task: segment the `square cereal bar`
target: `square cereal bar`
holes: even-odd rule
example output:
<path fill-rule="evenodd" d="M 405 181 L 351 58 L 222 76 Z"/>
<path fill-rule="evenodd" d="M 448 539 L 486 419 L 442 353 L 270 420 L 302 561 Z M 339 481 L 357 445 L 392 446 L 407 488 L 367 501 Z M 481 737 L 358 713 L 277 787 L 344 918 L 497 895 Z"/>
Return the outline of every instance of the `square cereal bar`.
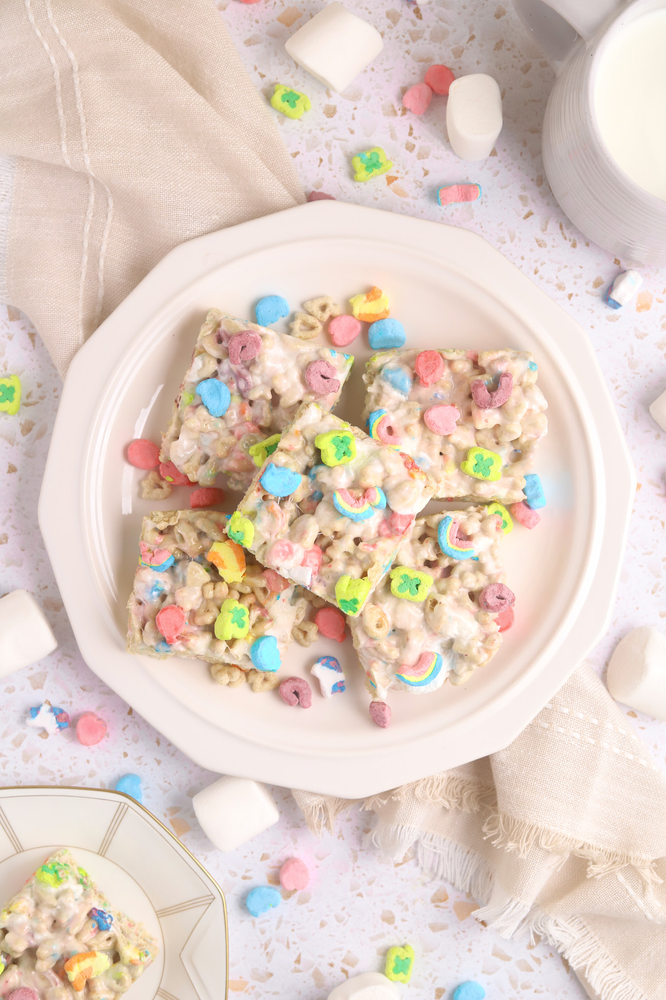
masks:
<path fill-rule="evenodd" d="M 0 954 L 4 970 L 0 976 L 0 996 L 5 997 L 22 987 L 34 991 L 41 1000 L 71 1000 L 75 997 L 111 1000 L 125 993 L 159 954 L 158 944 L 144 927 L 114 909 L 66 848 L 52 854 L 0 912 Z"/>
<path fill-rule="evenodd" d="M 475 669 L 486 664 L 499 648 L 501 638 L 498 629 L 511 627 L 515 597 L 506 585 L 500 550 L 502 535 L 512 530 L 511 517 L 502 505 L 495 503 L 487 507 L 481 506 L 418 518 L 400 546 L 392 569 L 373 593 L 361 616 L 348 619 L 353 639 L 372 697 L 384 700 L 392 687 L 418 694 L 438 689 L 447 678 L 455 685 L 465 682 Z"/>
<path fill-rule="evenodd" d="M 211 673 L 221 683 L 235 685 L 244 682 L 244 670 L 274 674 L 291 639 L 292 627 L 303 619 L 307 606 L 306 598 L 297 596 L 293 586 L 273 572 L 265 572 L 253 556 L 227 537 L 223 530 L 228 515 L 215 511 L 188 511 L 152 512 L 143 520 L 140 547 L 140 558 L 129 603 L 129 623 L 127 647 L 130 652 L 158 657 L 179 656 L 205 660 L 211 663 Z M 250 678 L 254 688 L 259 680 L 253 674 Z M 260 688 L 270 686 L 265 678 Z"/>
<path fill-rule="evenodd" d="M 265 462 L 228 525 L 228 533 L 250 549 L 262 563 L 354 616 L 360 612 L 369 594 L 386 573 L 408 526 L 430 498 L 433 484 L 409 457 L 376 441 L 313 403 L 302 405 L 292 425 L 283 432 L 277 448 Z"/>
<path fill-rule="evenodd" d="M 367 364 L 364 379 L 367 389 L 364 413 L 372 436 L 386 443 L 392 443 L 411 456 L 436 482 L 435 497 L 512 503 L 523 499 L 524 474 L 530 472 L 536 445 L 547 433 L 546 402 L 537 384 L 537 366 L 528 352 L 507 349 L 477 352 L 458 350 L 391 350 L 374 355 Z"/>
<path fill-rule="evenodd" d="M 172 461 L 178 470 L 203 486 L 211 486 L 220 472 L 228 475 L 230 488 L 245 491 L 279 432 L 291 422 L 299 405 L 305 401 L 316 401 L 327 411 L 334 407 L 353 363 L 353 356 L 305 343 L 297 338 L 224 315 L 211 308 L 199 333 L 192 360 L 177 397 L 169 426 L 163 438 L 161 453 L 162 462 Z"/>

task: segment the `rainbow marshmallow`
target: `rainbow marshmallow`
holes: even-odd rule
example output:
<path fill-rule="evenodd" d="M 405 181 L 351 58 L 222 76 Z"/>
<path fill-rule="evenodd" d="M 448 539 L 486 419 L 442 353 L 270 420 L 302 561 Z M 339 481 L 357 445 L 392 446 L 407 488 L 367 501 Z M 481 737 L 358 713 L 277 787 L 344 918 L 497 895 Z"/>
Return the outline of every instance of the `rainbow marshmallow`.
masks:
<path fill-rule="evenodd" d="M 157 572 L 163 572 L 169 568 L 174 564 L 174 557 L 167 549 L 158 549 L 151 551 L 148 545 L 144 542 L 140 542 L 140 551 L 141 553 L 140 564 Z"/>
<path fill-rule="evenodd" d="M 402 665 L 400 672 L 396 674 L 396 678 L 408 687 L 421 689 L 421 691 L 432 690 L 442 684 L 445 677 L 442 677 L 443 665 L 443 658 L 437 653 L 428 651 L 422 653 L 415 665 Z"/>
<path fill-rule="evenodd" d="M 362 497 L 357 498 L 347 489 L 342 489 L 334 492 L 333 497 L 334 506 L 338 512 L 356 522 L 362 522 L 372 517 L 376 510 L 383 510 L 386 506 L 386 496 L 379 487 L 370 487 L 363 493 Z"/>
<path fill-rule="evenodd" d="M 375 440 L 379 441 L 384 444 L 397 445 L 400 441 L 400 435 L 396 433 L 391 415 L 384 409 L 372 411 L 368 419 L 368 428 L 370 436 Z"/>
<path fill-rule="evenodd" d="M 464 560 L 469 559 L 479 561 L 473 548 L 464 546 L 466 545 L 458 538 L 459 522 L 447 515 L 440 523 L 438 530 L 438 540 L 441 550 L 447 555 L 456 560 Z"/>

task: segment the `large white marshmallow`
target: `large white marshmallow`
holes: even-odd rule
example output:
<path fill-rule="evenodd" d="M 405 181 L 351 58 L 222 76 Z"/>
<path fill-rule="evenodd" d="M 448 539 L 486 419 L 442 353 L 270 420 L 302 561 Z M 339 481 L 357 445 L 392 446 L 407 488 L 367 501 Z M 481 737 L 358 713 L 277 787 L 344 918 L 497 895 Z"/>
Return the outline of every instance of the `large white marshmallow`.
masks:
<path fill-rule="evenodd" d="M 666 390 L 649 406 L 649 412 L 658 425 L 666 432 Z"/>
<path fill-rule="evenodd" d="M 372 972 L 363 974 L 348 980 L 334 989 L 327 1000 L 397 1000 L 400 996 L 398 989 L 388 978 L 381 974 Z"/>
<path fill-rule="evenodd" d="M 275 824 L 279 818 L 279 812 L 272 797 L 263 785 L 250 779 L 224 776 L 194 795 L 193 806 L 198 821 L 207 836 L 218 849 L 224 852 L 231 852 L 248 840 Z"/>
<path fill-rule="evenodd" d="M 666 636 L 650 626 L 643 626 L 633 630 L 619 642 L 608 665 L 607 682 L 611 695 L 617 700 L 658 719 L 666 720 Z"/>
<path fill-rule="evenodd" d="M 0 676 L 6 676 L 45 657 L 57 648 L 57 642 L 48 622 L 34 598 L 26 590 L 18 590 L 8 594 L 0 599 Z"/>
<path fill-rule="evenodd" d="M 484 159 L 490 155 L 501 130 L 503 122 L 501 93 L 497 82 L 491 77 L 485 74 L 473 74 L 461 77 L 452 82 L 449 90 L 446 121 L 449 140 L 454 152 L 461 158 L 468 161 L 476 161 Z"/>
<path fill-rule="evenodd" d="M 383 48 L 383 39 L 374 27 L 349 11 L 336 0 L 317 14 L 294 34 L 285 44 L 286 52 L 303 68 L 335 93 L 343 91 L 362 70 L 373 61 Z"/>

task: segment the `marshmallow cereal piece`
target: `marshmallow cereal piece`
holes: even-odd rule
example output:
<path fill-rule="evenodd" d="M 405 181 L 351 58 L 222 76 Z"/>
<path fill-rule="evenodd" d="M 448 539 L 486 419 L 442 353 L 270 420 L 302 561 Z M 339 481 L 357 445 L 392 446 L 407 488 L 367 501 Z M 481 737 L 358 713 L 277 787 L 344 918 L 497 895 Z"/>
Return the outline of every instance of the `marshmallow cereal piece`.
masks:
<path fill-rule="evenodd" d="M 354 170 L 354 180 L 358 182 L 366 182 L 372 178 L 385 174 L 393 167 L 393 163 L 389 161 L 384 150 L 380 147 L 374 147 L 369 150 L 363 152 L 357 155 L 352 158 L 352 166 Z"/>
<path fill-rule="evenodd" d="M 81 993 L 84 989 L 86 981 L 97 978 L 111 967 L 112 962 L 108 955 L 101 951 L 90 951 L 76 954 L 66 961 L 64 965 L 64 970 L 74 990 Z"/>
<path fill-rule="evenodd" d="M 314 617 L 314 621 L 321 635 L 325 637 L 343 643 L 346 633 L 345 617 L 340 610 L 331 606 L 325 606 L 317 611 Z"/>
<path fill-rule="evenodd" d="M 200 509 L 212 506 L 216 504 L 220 504 L 224 501 L 225 495 L 223 489 L 212 487 L 201 487 L 192 491 L 190 495 L 190 509 Z"/>
<path fill-rule="evenodd" d="M 282 865 L 280 872 L 280 882 L 283 888 L 289 891 L 299 890 L 304 890 L 309 883 L 309 872 L 307 867 L 301 859 L 297 858 L 291 858 Z"/>
<path fill-rule="evenodd" d="M 147 439 L 135 439 L 129 445 L 127 451 L 127 458 L 130 464 L 137 468 L 148 471 L 155 468 L 159 465 L 159 449 L 158 445 Z"/>
<path fill-rule="evenodd" d="M 312 109 L 310 100 L 306 95 L 291 88 L 280 84 L 275 84 L 274 89 L 274 93 L 270 102 L 272 107 L 283 114 L 288 118 L 298 120 L 302 118 L 303 114 Z"/>
<path fill-rule="evenodd" d="M 277 433 L 253 445 L 248 449 L 248 453 L 256 466 L 261 467 L 268 456 L 272 454 L 276 449 L 282 435 Z"/>
<path fill-rule="evenodd" d="M 330 296 L 322 296 L 308 301 L 302 305 L 307 313 L 320 321 L 320 323 L 326 323 L 330 319 L 340 316 L 341 308 Z"/>
<path fill-rule="evenodd" d="M 263 298 L 255 305 L 255 312 L 256 322 L 261 326 L 267 326 L 287 316 L 290 311 L 288 303 L 283 297 L 276 295 L 271 295 Z"/>
<path fill-rule="evenodd" d="M 606 683 L 613 698 L 654 718 L 666 721 L 666 635 L 648 626 L 642 626 L 633 630 L 622 639 L 615 649 L 609 663 Z"/>
<path fill-rule="evenodd" d="M 649 412 L 658 425 L 666 432 L 666 390 L 649 406 Z"/>
<path fill-rule="evenodd" d="M 269 462 L 260 478 L 261 487 L 268 493 L 277 497 L 284 497 L 289 496 L 295 492 L 301 484 L 302 478 L 300 474 L 286 467 L 276 465 Z"/>
<path fill-rule="evenodd" d="M 377 700 L 373 700 L 369 706 L 369 713 L 372 720 L 379 728 L 389 728 L 391 721 L 392 711 L 390 707 L 387 703 Z"/>
<path fill-rule="evenodd" d="M 254 331 L 243 331 L 233 335 L 229 340 L 228 349 L 228 354 L 229 360 L 232 365 L 245 365 L 260 354 L 262 349 L 262 340 L 260 335 Z"/>
<path fill-rule="evenodd" d="M 45 738 L 55 734 L 61 730 L 68 728 L 69 724 L 69 715 L 60 707 L 54 706 L 47 700 L 39 706 L 30 709 L 30 713 L 26 720 L 26 725 L 30 727 L 43 730 L 39 735 Z"/>
<path fill-rule="evenodd" d="M 498 380 L 497 388 L 491 391 L 483 380 L 479 379 L 472 381 L 470 388 L 472 397 L 474 402 L 479 409 L 492 409 L 504 405 L 511 397 L 513 390 L 513 377 L 510 372 L 500 372 Z"/>
<path fill-rule="evenodd" d="M 424 572 L 415 570 L 404 566 L 397 566 L 390 571 L 389 576 L 391 580 L 391 592 L 394 597 L 400 598 L 419 603 L 424 601 L 434 581 L 432 576 Z"/>
<path fill-rule="evenodd" d="M 36 990 L 29 987 L 20 987 L 10 993 L 8 1000 L 41 1000 Z M 2 964 L 2 970 L 4 970 L 4 964 Z"/>
<path fill-rule="evenodd" d="M 419 380 L 420 386 L 427 387 L 437 382 L 444 375 L 445 365 L 444 359 L 438 351 L 430 350 L 419 352 L 414 361 L 414 370 Z M 384 371 L 381 376 L 386 380 L 386 371 Z M 408 390 L 411 388 L 411 381 Z"/>
<path fill-rule="evenodd" d="M 337 580 L 335 588 L 335 598 L 341 610 L 353 617 L 359 613 L 372 588 L 372 580 L 365 578 L 352 578 L 345 573 Z"/>
<path fill-rule="evenodd" d="M 163 607 L 158 613 L 155 620 L 156 625 L 159 631 L 170 645 L 175 642 L 182 631 L 187 619 L 184 610 L 178 605 L 171 604 Z"/>
<path fill-rule="evenodd" d="M 533 510 L 540 509 L 546 506 L 546 500 L 542 484 L 539 476 L 535 474 L 526 474 L 524 490 L 525 496 L 525 503 Z"/>
<path fill-rule="evenodd" d="M 388 296 L 377 287 L 373 286 L 369 292 L 356 295 L 349 300 L 354 317 L 362 322 L 372 323 L 378 320 L 387 318 L 390 312 Z"/>
<path fill-rule="evenodd" d="M 510 607 L 497 614 L 496 619 L 495 619 L 499 633 L 509 630 L 513 626 L 515 614 L 513 607 Z"/>
<path fill-rule="evenodd" d="M 316 317 L 304 312 L 297 312 L 294 319 L 289 325 L 290 334 L 302 340 L 308 340 L 313 339 L 321 333 L 322 329 L 322 324 Z"/>
<path fill-rule="evenodd" d="M 248 608 L 235 599 L 225 599 L 221 605 L 220 612 L 215 621 L 214 632 L 216 638 L 225 641 L 243 638 L 247 635 L 250 629 Z"/>
<path fill-rule="evenodd" d="M 444 662 L 441 655 L 432 651 L 426 651 L 421 654 L 415 664 L 403 664 L 396 674 L 396 679 L 406 687 L 417 693 L 430 691 L 438 689 L 443 682 L 442 672 L 444 668 Z"/>
<path fill-rule="evenodd" d="M 361 323 L 353 316 L 344 314 L 333 318 L 329 324 L 328 331 L 332 341 L 336 347 L 342 347 L 347 346 L 354 341 L 361 331 Z"/>
<path fill-rule="evenodd" d="M 412 378 L 408 371 L 403 367 L 393 368 L 385 367 L 382 372 L 382 380 L 403 397 L 408 397 L 412 386 Z M 428 352 L 422 352 L 427 354 Z"/>
<path fill-rule="evenodd" d="M 76 726 L 76 735 L 79 742 L 85 746 L 91 746 L 99 744 L 107 733 L 107 725 L 105 721 L 92 712 L 86 712 L 81 715 L 77 721 Z"/>
<path fill-rule="evenodd" d="M 319 359 L 310 363 L 305 370 L 305 381 L 312 392 L 318 395 L 325 395 L 339 392 L 341 385 L 340 381 L 336 377 L 336 370 L 331 363 L 323 359 Z"/>
<path fill-rule="evenodd" d="M 537 511 L 531 509 L 524 501 L 520 501 L 511 505 L 511 513 L 514 519 L 518 520 L 523 526 L 531 530 L 539 524 L 541 518 Z"/>
<path fill-rule="evenodd" d="M 488 506 L 487 511 L 488 515 L 497 514 L 501 519 L 501 530 L 503 534 L 509 534 L 513 529 L 513 523 L 510 515 L 506 508 L 501 503 L 494 502 Z"/>
<path fill-rule="evenodd" d="M 20 380 L 18 375 L 12 375 L 0 377 L 0 412 L 5 412 L 10 415 L 15 415 L 20 408 L 22 389 Z"/>
<path fill-rule="evenodd" d="M 193 804 L 195 815 L 205 834 L 218 850 L 225 852 L 233 851 L 248 840 L 271 827 L 279 821 L 279 812 L 272 797 L 264 785 L 250 779 L 228 776 L 224 776 L 194 795 Z"/>
<path fill-rule="evenodd" d="M 232 515 L 226 527 L 227 533 L 230 539 L 237 544 L 247 548 L 251 546 L 254 536 L 254 526 L 252 522 L 236 511 Z"/>
<path fill-rule="evenodd" d="M 439 206 L 444 206 L 455 203 L 463 203 L 472 202 L 478 200 L 482 197 L 482 189 L 480 185 L 476 183 L 460 184 L 447 185 L 440 187 L 437 191 L 437 202 Z"/>
<path fill-rule="evenodd" d="M 143 797 L 141 781 L 140 777 L 132 772 L 121 777 L 116 783 L 115 790 L 130 796 L 140 803 L 143 803 Z"/>
<path fill-rule="evenodd" d="M 461 471 L 472 478 L 493 482 L 501 479 L 502 460 L 501 456 L 484 448 L 475 447 L 468 450 L 467 457 L 460 465 Z"/>
<path fill-rule="evenodd" d="M 502 103 L 500 89 L 495 79 L 485 74 L 472 74 L 455 79 L 450 85 L 447 108 L 447 128 L 449 140 L 454 151 L 461 159 L 469 161 L 479 161 L 489 156 L 502 129 Z"/>
<path fill-rule="evenodd" d="M 339 662 L 336 657 L 328 656 L 323 656 L 317 660 L 310 670 L 311 674 L 319 680 L 322 694 L 325 698 L 329 698 L 336 693 L 341 693 L 345 691 L 345 681 L 344 674 Z"/>
<path fill-rule="evenodd" d="M 305 709 L 310 708 L 312 703 L 312 691 L 308 682 L 302 678 L 295 677 L 291 677 L 282 681 L 279 687 L 279 692 L 280 696 L 285 703 L 292 707 L 299 706 Z"/>
<path fill-rule="evenodd" d="M 643 282 L 643 276 L 638 272 L 632 269 L 618 274 L 607 290 L 604 299 L 607 305 L 614 309 L 618 309 L 627 304 L 635 296 Z"/>
<path fill-rule="evenodd" d="M 397 987 L 382 974 L 370 972 L 349 979 L 334 989 L 329 995 L 328 1000 L 399 1000 L 400 994 Z"/>
<path fill-rule="evenodd" d="M 386 957 L 385 974 L 391 981 L 406 983 L 410 981 L 413 968 L 414 958 L 414 949 L 409 944 L 402 947 L 393 947 L 389 949 Z"/>
<path fill-rule="evenodd" d="M 269 886 L 259 886 L 253 888 L 248 894 L 245 900 L 246 907 L 252 916 L 256 917 L 260 916 L 279 905 L 282 900 L 281 893 L 276 888 Z"/>
<path fill-rule="evenodd" d="M 442 552 L 456 561 L 463 561 L 469 559 L 478 561 L 475 551 L 468 541 L 459 537 L 460 522 L 447 514 L 440 522 L 438 528 L 438 543 Z"/>
<path fill-rule="evenodd" d="M 403 106 L 417 115 L 423 115 L 430 104 L 433 94 L 431 87 L 426 82 L 414 85 L 407 90 L 403 96 L 402 102 Z"/>
<path fill-rule="evenodd" d="M 227 385 L 216 378 L 210 378 L 200 381 L 196 387 L 197 394 L 201 399 L 202 403 L 212 417 L 220 417 L 225 414 L 231 402 L 231 394 Z"/>
<path fill-rule="evenodd" d="M 352 80 L 378 56 L 383 47 L 382 37 L 374 27 L 352 13 L 336 0 L 320 11 L 291 37 L 285 44 L 286 51 L 298 64 L 328 88 L 339 93 L 345 90 Z"/>
<path fill-rule="evenodd" d="M 57 648 L 57 641 L 40 607 L 31 595 L 24 590 L 17 590 L 6 595 L 0 599 L 0 676 L 6 676 L 45 657 Z"/>
<path fill-rule="evenodd" d="M 461 415 L 460 410 L 454 405 L 440 404 L 428 408 L 423 414 L 423 418 L 426 425 L 431 432 L 444 436 L 449 436 L 453 434 Z"/>
<path fill-rule="evenodd" d="M 455 990 L 453 994 L 453 1000 L 484 1000 L 486 993 L 483 987 L 478 983 L 474 981 L 468 981 L 459 985 Z"/>
<path fill-rule="evenodd" d="M 250 650 L 250 654 L 254 667 L 262 672 L 273 673 L 279 669 L 281 663 L 281 659 L 277 641 L 274 636 L 259 636 L 253 643 Z"/>
<path fill-rule="evenodd" d="M 451 85 L 455 79 L 455 75 L 447 66 L 440 64 L 434 64 L 427 70 L 424 80 L 434 93 L 440 96 L 447 96 Z"/>
<path fill-rule="evenodd" d="M 336 200 L 334 196 L 327 194 L 323 192 L 314 191 L 309 194 L 307 199 L 308 203 L 313 202 L 327 200 Z"/>
<path fill-rule="evenodd" d="M 230 539 L 226 541 L 218 541 L 213 543 L 205 558 L 216 567 L 223 580 L 227 583 L 237 583 L 244 579 L 246 568 L 246 559 L 242 546 Z"/>
<path fill-rule="evenodd" d="M 382 350 L 401 347 L 405 344 L 406 338 L 405 330 L 403 325 L 400 321 L 390 318 L 386 318 L 378 321 L 373 322 L 368 331 L 370 347 L 374 350 Z"/>
<path fill-rule="evenodd" d="M 169 461 L 160 463 L 159 470 L 159 474 L 164 481 L 172 485 L 192 485 L 188 476 L 180 472 L 176 467 L 173 462 Z"/>
<path fill-rule="evenodd" d="M 479 595 L 479 605 L 484 611 L 495 612 L 500 612 L 515 604 L 515 596 L 508 586 L 502 583 L 497 582 L 488 585 L 483 589 Z"/>
<path fill-rule="evenodd" d="M 315 446 L 320 449 L 323 463 L 330 467 L 347 464 L 353 461 L 357 453 L 356 443 L 353 433 L 345 428 L 349 425 L 344 425 L 343 429 L 324 433 L 319 435 L 315 438 Z"/>

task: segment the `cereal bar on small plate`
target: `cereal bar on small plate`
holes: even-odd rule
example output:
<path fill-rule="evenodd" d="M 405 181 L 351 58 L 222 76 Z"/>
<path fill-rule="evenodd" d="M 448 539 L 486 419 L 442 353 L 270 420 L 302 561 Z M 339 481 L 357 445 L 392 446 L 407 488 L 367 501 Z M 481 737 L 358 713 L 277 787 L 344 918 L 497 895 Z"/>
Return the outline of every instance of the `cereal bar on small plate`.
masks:
<path fill-rule="evenodd" d="M 395 445 L 412 457 L 436 481 L 435 497 L 488 502 L 494 500 L 508 504 L 523 500 L 524 475 L 531 470 L 535 449 L 547 431 L 546 400 L 536 384 L 538 367 L 528 352 L 505 349 L 478 352 L 459 350 L 393 350 L 375 354 L 367 363 L 364 380 L 368 388 L 363 415 L 372 436 L 382 442 Z"/>
<path fill-rule="evenodd" d="M 160 456 L 163 463 L 171 461 L 192 482 L 211 487 L 219 473 L 227 473 L 231 489 L 245 490 L 267 454 L 274 448 L 277 436 L 292 420 L 299 404 L 316 400 L 326 411 L 334 407 L 353 364 L 353 357 L 223 314 L 211 308 L 199 333 L 192 360 L 177 397 L 169 426 L 164 436 Z"/>

